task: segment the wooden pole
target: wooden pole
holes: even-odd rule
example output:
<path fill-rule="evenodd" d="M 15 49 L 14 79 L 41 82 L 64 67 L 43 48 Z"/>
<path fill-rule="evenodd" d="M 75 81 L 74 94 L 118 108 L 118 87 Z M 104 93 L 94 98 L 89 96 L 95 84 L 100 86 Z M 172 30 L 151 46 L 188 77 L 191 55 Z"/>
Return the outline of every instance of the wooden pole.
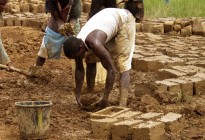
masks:
<path fill-rule="evenodd" d="M 16 73 L 22 74 L 26 76 L 32 76 L 29 72 L 24 70 L 18 69 L 14 67 L 9 67 L 5 65 L 0 64 L 0 68 L 6 69 L 10 69 L 12 73 L 12 70 L 14 72 L 18 72 Z"/>

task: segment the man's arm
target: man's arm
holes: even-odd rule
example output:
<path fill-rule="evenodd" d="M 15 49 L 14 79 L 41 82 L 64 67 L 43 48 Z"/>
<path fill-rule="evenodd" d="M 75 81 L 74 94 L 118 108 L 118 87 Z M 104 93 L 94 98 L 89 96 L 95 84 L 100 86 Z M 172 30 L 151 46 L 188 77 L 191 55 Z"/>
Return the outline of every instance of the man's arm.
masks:
<path fill-rule="evenodd" d="M 113 64 L 113 62 L 110 55 L 108 51 L 106 50 L 104 45 L 107 38 L 107 37 L 106 33 L 100 30 L 96 30 L 89 34 L 90 35 L 86 38 L 86 42 L 92 50 L 95 55 L 100 59 L 103 66 L 107 71 L 107 75 L 106 80 L 104 94 L 101 100 L 95 104 L 93 105 L 96 106 L 101 107 L 105 107 L 107 105 L 107 101 L 110 93 L 113 87 L 114 82 L 116 73 L 116 70 Z"/>
<path fill-rule="evenodd" d="M 85 73 L 82 59 L 75 59 L 76 68 L 75 69 L 75 79 L 76 87 L 75 91 L 76 99 L 77 103 L 82 107 L 84 105 L 82 105 L 80 100 L 81 92 L 84 80 L 84 77 Z"/>

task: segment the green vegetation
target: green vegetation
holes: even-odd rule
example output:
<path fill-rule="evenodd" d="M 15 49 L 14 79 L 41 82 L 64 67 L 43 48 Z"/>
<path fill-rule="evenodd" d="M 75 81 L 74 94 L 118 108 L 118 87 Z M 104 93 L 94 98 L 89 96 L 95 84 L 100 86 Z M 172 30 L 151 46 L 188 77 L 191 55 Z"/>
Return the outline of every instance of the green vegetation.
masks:
<path fill-rule="evenodd" d="M 183 17 L 181 18 L 188 17 L 204 17 L 205 15 L 205 0 L 170 0 L 170 2 L 168 4 L 164 1 L 166 0 L 144 0 L 144 6 L 145 14 L 145 18 L 165 17 Z"/>

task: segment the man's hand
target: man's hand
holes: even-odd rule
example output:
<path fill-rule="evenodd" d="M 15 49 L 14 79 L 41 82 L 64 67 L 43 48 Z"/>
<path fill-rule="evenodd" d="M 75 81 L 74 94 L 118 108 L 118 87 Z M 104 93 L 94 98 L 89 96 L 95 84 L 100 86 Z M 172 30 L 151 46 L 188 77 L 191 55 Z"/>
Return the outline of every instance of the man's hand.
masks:
<path fill-rule="evenodd" d="M 107 105 L 107 100 L 106 100 L 102 98 L 100 100 L 90 105 L 92 106 L 88 107 L 90 108 L 90 110 L 94 111 L 95 109 L 95 111 L 105 108 Z"/>

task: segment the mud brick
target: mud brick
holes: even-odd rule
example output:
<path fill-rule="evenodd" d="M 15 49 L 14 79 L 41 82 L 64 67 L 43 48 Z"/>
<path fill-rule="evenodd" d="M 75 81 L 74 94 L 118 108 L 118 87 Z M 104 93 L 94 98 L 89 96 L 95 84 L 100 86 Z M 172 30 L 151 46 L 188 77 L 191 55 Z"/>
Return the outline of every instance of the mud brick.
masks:
<path fill-rule="evenodd" d="M 142 32 L 151 32 L 151 29 L 153 25 L 153 23 L 149 22 L 142 22 Z"/>
<path fill-rule="evenodd" d="M 145 113 L 138 116 L 135 118 L 146 121 L 152 121 L 150 120 L 154 121 L 159 118 L 163 115 L 165 114 L 161 113 L 149 112 L 150 113 Z"/>
<path fill-rule="evenodd" d="M 184 76 L 187 74 L 185 73 L 184 72 L 172 69 L 161 69 L 159 70 L 158 71 L 158 80 L 162 80 L 172 78 L 177 78 L 183 76 Z"/>
<path fill-rule="evenodd" d="M 189 80 L 193 82 L 193 91 L 194 93 L 192 94 L 197 95 L 205 94 L 205 79 L 201 78 L 202 77 L 193 76 L 191 77 L 183 77 L 183 79 Z"/>
<path fill-rule="evenodd" d="M 173 30 L 177 32 L 180 32 L 181 30 L 181 25 L 177 24 L 173 25 Z"/>
<path fill-rule="evenodd" d="M 19 13 L 20 11 L 20 6 L 17 2 L 16 4 L 13 4 L 13 6 L 11 10 L 12 12 L 12 9 L 15 13 Z"/>
<path fill-rule="evenodd" d="M 118 120 L 113 118 L 105 118 L 103 119 L 91 119 L 91 125 L 92 137 L 95 139 L 100 139 L 107 140 L 111 138 L 111 127 L 114 123 L 118 122 Z"/>
<path fill-rule="evenodd" d="M 14 18 L 8 17 L 3 19 L 5 19 L 6 26 L 13 26 L 14 24 Z"/>
<path fill-rule="evenodd" d="M 160 61 L 159 62 L 163 64 L 164 65 L 169 66 L 180 65 L 184 65 L 186 63 L 185 60 L 182 59 L 177 57 L 167 57 L 166 59 L 166 56 L 163 60 L 163 58 L 158 60 Z"/>
<path fill-rule="evenodd" d="M 189 26 L 187 26 L 182 29 L 181 30 L 181 35 L 184 36 L 188 36 L 192 35 L 192 28 L 190 24 Z"/>
<path fill-rule="evenodd" d="M 29 19 L 27 25 L 34 28 L 39 29 L 41 28 L 43 23 L 38 19 Z"/>
<path fill-rule="evenodd" d="M 25 15 L 21 13 L 16 13 L 18 14 L 14 14 L 15 16 L 21 18 L 21 17 L 25 17 Z"/>
<path fill-rule="evenodd" d="M 5 9 L 6 10 L 4 11 L 9 13 L 11 11 L 13 4 L 12 2 L 8 2 L 6 5 Z"/>
<path fill-rule="evenodd" d="M 146 58 L 141 58 L 135 59 L 135 63 L 134 64 L 136 65 L 135 69 L 141 71 L 145 72 L 152 71 L 157 71 L 159 69 L 163 68 L 163 64 L 158 61 L 157 61 L 155 57 L 144 57 Z"/>
<path fill-rule="evenodd" d="M 195 35 L 200 35 L 204 36 L 205 34 L 205 30 L 204 26 L 201 22 L 196 19 L 193 23 L 192 26 L 192 33 Z"/>
<path fill-rule="evenodd" d="M 177 78 L 179 79 L 167 79 L 167 80 L 172 82 L 179 83 L 181 88 L 182 93 L 186 100 L 186 98 L 191 98 L 189 97 L 193 96 L 193 83 L 190 81 L 183 79 Z"/>
<path fill-rule="evenodd" d="M 174 69 L 185 72 L 187 74 L 185 75 L 191 76 L 196 74 L 200 72 L 201 74 L 201 72 L 205 72 L 205 69 L 201 67 L 199 67 L 192 65 L 188 65 L 190 66 L 173 66 L 172 69 Z"/>
<path fill-rule="evenodd" d="M 18 18 L 14 20 L 14 26 L 21 26 L 21 20 Z"/>
<path fill-rule="evenodd" d="M 125 112 L 116 116 L 117 117 L 113 117 L 115 118 L 123 120 L 127 119 L 131 119 L 141 114 L 142 114 L 142 112 L 134 111 L 128 111 L 126 112 Z"/>
<path fill-rule="evenodd" d="M 205 79 L 205 73 L 201 72 L 196 74 L 195 73 L 194 77 L 199 77 Z"/>
<path fill-rule="evenodd" d="M 149 122 L 143 123 L 133 127 L 133 140 L 163 140 L 165 136 L 165 134 L 164 123 L 160 122 L 150 121 Z"/>
<path fill-rule="evenodd" d="M 196 66 L 205 68 L 205 60 L 200 60 L 200 62 L 197 58 L 197 60 L 192 60 L 186 63 L 188 65 L 195 65 Z"/>
<path fill-rule="evenodd" d="M 163 40 L 163 38 L 161 36 L 153 34 L 154 33 L 144 33 L 145 37 L 146 35 L 150 41 Z M 147 48 L 152 48 L 153 50 L 154 46 L 155 45 L 148 45 L 149 47 Z M 157 51 L 156 49 L 155 51 Z"/>
<path fill-rule="evenodd" d="M 143 56 L 139 54 L 133 54 L 132 61 L 132 68 L 136 70 L 140 70 L 140 68 L 138 67 L 141 67 L 137 65 L 140 65 L 138 63 L 138 59 L 141 58 L 141 59 L 145 56 Z"/>
<path fill-rule="evenodd" d="M 30 9 L 29 4 L 28 2 L 27 2 L 20 2 L 20 11 L 23 12 L 29 12 L 29 7 Z"/>
<path fill-rule="evenodd" d="M 141 120 L 123 120 L 125 121 L 118 122 L 113 124 L 111 128 L 112 139 L 115 140 L 125 140 L 132 139 L 132 135 L 133 129 L 132 127 L 137 125 L 138 124 L 143 123 L 143 121 Z"/>
<path fill-rule="evenodd" d="M 173 95 L 174 96 L 180 92 L 181 92 L 181 88 L 179 83 L 172 82 L 166 79 L 161 81 L 156 81 L 155 84 L 156 82 L 159 91 L 169 91 L 170 95 Z"/>
<path fill-rule="evenodd" d="M 37 4 L 31 4 L 30 7 L 30 12 L 34 13 L 34 14 L 38 13 L 39 5 Z"/>
<path fill-rule="evenodd" d="M 142 30 L 143 32 L 147 32 L 156 34 L 160 34 L 160 35 L 164 34 L 164 27 L 163 23 L 143 23 L 142 26 Z"/>
<path fill-rule="evenodd" d="M 27 18 L 23 17 L 18 18 L 20 19 L 22 27 L 23 26 L 27 26 L 28 22 L 27 23 Z"/>
<path fill-rule="evenodd" d="M 175 134 L 176 135 L 180 134 L 180 133 L 184 128 L 184 117 L 180 114 L 170 112 L 170 113 L 167 114 L 163 116 L 159 119 L 157 120 L 164 123 L 165 125 L 165 131 L 171 134 Z"/>
<path fill-rule="evenodd" d="M 27 18 L 30 18 L 28 17 L 33 18 L 34 14 L 30 12 L 26 12 L 24 13 Z"/>
<path fill-rule="evenodd" d="M 142 31 L 142 27 L 141 23 L 136 23 L 136 30 L 137 32 L 141 32 Z"/>
<path fill-rule="evenodd" d="M 1 27 L 5 26 L 4 21 L 0 21 L 0 27 Z"/>
<path fill-rule="evenodd" d="M 181 22 L 178 24 L 180 24 L 182 28 L 184 28 L 191 25 L 191 23 L 189 19 L 181 19 Z"/>
<path fill-rule="evenodd" d="M 187 52 L 183 53 L 176 54 L 178 57 L 187 59 L 187 57 L 190 61 L 190 59 L 199 58 L 201 56 L 198 54 L 194 54 L 186 53 Z"/>
<path fill-rule="evenodd" d="M 205 82 L 204 84 L 205 80 L 205 73 L 197 73 L 197 74 L 192 77 L 194 78 L 198 78 L 196 77 L 201 78 L 202 78 L 202 80 L 198 82 L 194 82 L 194 86 L 195 94 L 200 95 L 200 94 L 205 95 Z"/>
<path fill-rule="evenodd" d="M 154 50 L 154 53 L 153 50 L 145 50 L 147 51 L 143 50 L 144 51 L 140 50 L 138 53 L 146 57 L 151 57 L 163 55 L 162 53 Z M 146 47 L 151 47 L 152 46 L 154 49 L 154 44 L 153 46 L 151 45 L 148 46 L 143 46 Z"/>
<path fill-rule="evenodd" d="M 164 34 L 164 25 L 161 23 L 157 23 L 159 24 L 155 24 L 152 28 L 152 33 L 160 35 Z"/>
<path fill-rule="evenodd" d="M 39 4 L 38 7 L 38 13 L 44 13 L 45 11 L 45 5 L 43 4 Z"/>
<path fill-rule="evenodd" d="M 109 118 L 113 118 L 117 116 L 130 110 L 130 108 L 119 107 L 115 106 L 111 106 L 106 108 L 91 114 L 90 115 L 92 119 L 96 119 Z"/>
<path fill-rule="evenodd" d="M 164 31 L 165 33 L 173 31 L 173 29 L 174 21 L 165 21 L 164 26 Z"/>

